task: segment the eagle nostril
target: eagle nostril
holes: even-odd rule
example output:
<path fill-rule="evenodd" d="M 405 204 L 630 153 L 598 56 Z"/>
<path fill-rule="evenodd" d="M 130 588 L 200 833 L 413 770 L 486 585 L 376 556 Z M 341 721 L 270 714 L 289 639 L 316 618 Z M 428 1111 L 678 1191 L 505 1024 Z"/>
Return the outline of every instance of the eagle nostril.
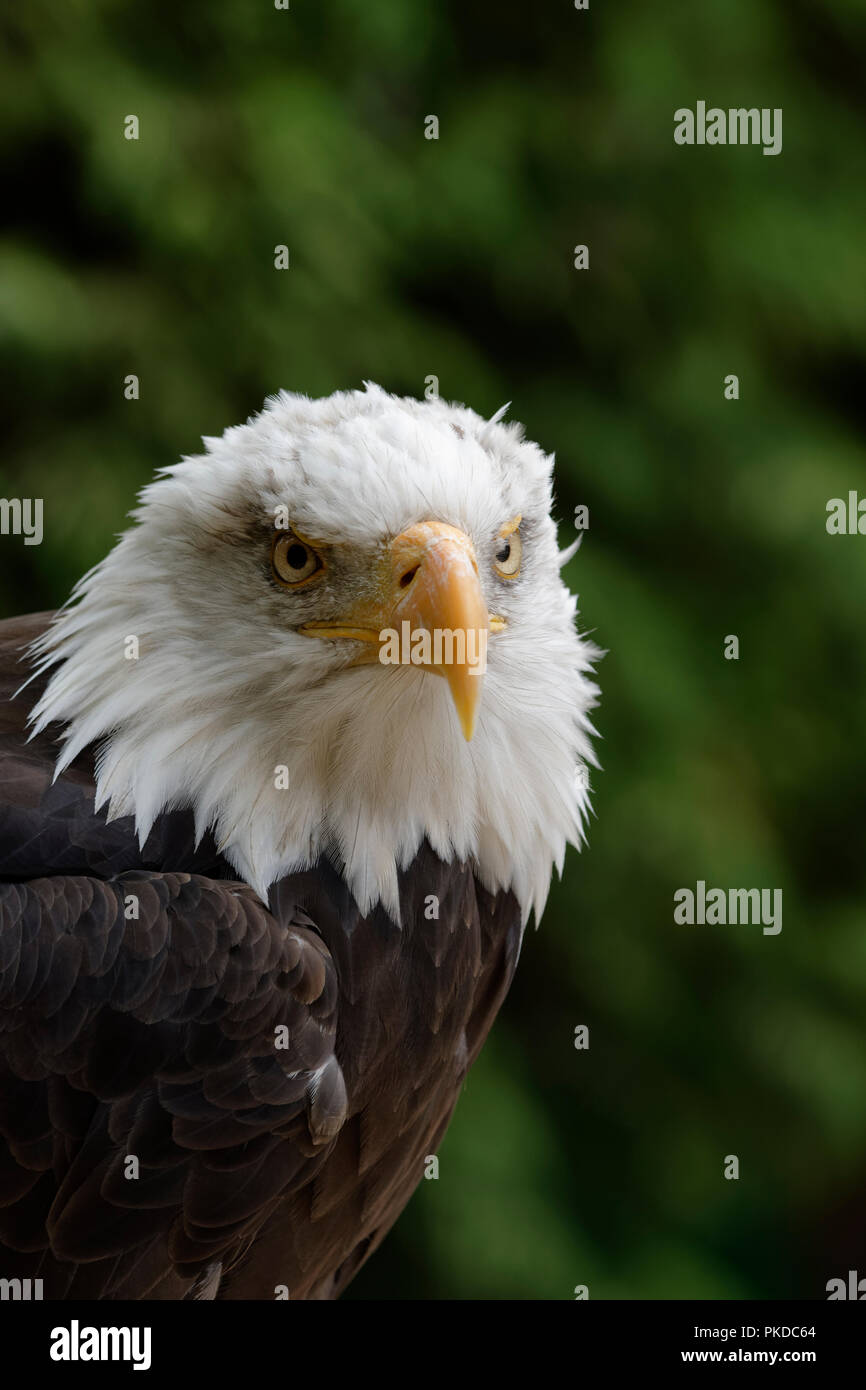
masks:
<path fill-rule="evenodd" d="M 402 575 L 399 581 L 399 586 L 403 589 L 407 588 L 411 583 L 421 565 L 415 564 Z"/>

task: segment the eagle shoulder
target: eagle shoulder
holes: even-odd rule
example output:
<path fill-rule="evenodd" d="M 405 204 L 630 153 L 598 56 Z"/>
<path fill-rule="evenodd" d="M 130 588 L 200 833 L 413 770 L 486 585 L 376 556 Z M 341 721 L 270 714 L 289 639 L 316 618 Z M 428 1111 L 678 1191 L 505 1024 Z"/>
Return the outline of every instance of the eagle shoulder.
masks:
<path fill-rule="evenodd" d="M 335 1055 L 338 992 L 333 960 L 307 919 L 278 923 L 246 885 L 179 873 L 127 872 L 110 881 L 63 876 L 0 884 L 0 1042 L 3 1079 L 0 1122 L 11 1162 L 0 1172 L 0 1237 L 8 1250 L 32 1257 L 51 1256 L 47 1296 L 141 1296 L 148 1291 L 149 1254 L 162 1250 L 155 1266 L 191 1283 L 210 1262 L 227 1258 L 253 1238 L 275 1204 L 297 1185 L 310 1181 L 330 1150 L 346 1114 L 346 1089 Z M 137 1250 L 143 1278 L 129 1276 L 136 1261 L 117 1261 Z"/>

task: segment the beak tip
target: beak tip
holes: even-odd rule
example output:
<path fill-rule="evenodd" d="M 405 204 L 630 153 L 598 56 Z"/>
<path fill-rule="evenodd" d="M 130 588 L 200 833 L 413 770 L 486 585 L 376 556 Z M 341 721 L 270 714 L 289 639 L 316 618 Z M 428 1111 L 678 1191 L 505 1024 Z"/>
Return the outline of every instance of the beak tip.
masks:
<path fill-rule="evenodd" d="M 467 743 L 472 741 L 476 729 L 480 703 L 481 688 L 477 679 L 470 682 L 468 690 L 465 682 L 459 678 L 463 674 L 447 667 L 443 672 L 451 688 L 450 692 L 453 706 L 463 735 Z"/>
<path fill-rule="evenodd" d="M 467 718 L 461 718 L 461 728 L 466 742 L 471 742 L 475 731 L 475 719 L 474 714 Z"/>

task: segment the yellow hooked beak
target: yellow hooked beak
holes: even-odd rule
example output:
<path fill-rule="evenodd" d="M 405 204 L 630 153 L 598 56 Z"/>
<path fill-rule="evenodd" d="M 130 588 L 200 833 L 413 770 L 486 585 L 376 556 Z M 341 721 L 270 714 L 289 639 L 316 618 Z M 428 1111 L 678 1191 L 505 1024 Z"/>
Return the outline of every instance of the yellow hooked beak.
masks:
<path fill-rule="evenodd" d="M 351 639 L 370 644 L 355 661 L 361 664 L 386 659 L 386 644 L 399 643 L 400 660 L 428 669 L 446 678 L 465 739 L 473 737 L 481 695 L 488 633 L 505 625 L 502 619 L 490 619 L 480 584 L 476 557 L 471 540 L 463 531 L 441 522 L 423 521 L 399 534 L 384 551 L 373 599 L 365 599 L 337 622 L 305 624 L 298 630 L 305 635 L 333 639 Z"/>

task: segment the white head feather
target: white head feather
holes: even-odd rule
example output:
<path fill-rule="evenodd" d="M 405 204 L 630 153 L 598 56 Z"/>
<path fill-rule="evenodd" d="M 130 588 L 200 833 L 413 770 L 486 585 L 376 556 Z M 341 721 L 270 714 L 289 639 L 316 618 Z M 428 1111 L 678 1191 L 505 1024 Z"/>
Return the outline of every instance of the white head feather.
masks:
<path fill-rule="evenodd" d="M 87 745 L 97 742 L 97 808 L 107 803 L 109 818 L 132 814 L 142 843 L 162 810 L 192 806 L 199 834 L 211 827 L 227 859 L 263 898 L 273 882 L 327 853 L 339 867 L 363 912 L 379 901 L 399 921 L 397 871 L 410 864 L 425 836 L 442 860 L 470 862 L 490 890 L 514 889 L 525 919 L 543 909 L 553 864 L 561 871 L 566 842 L 579 843 L 588 804 L 585 764 L 594 763 L 588 714 L 597 692 L 588 675 L 597 650 L 575 632 L 576 602 L 562 583 L 551 506 L 552 458 L 523 438 L 520 425 L 486 421 L 465 407 L 397 398 L 372 385 L 317 401 L 281 392 L 250 422 L 204 442 L 207 452 L 165 469 L 142 493 L 132 526 L 105 559 L 84 577 L 36 649 L 40 670 L 56 667 L 31 717 L 37 733 L 52 721 L 66 723 L 58 773 Z M 270 577 L 268 541 L 278 507 L 286 507 L 298 532 L 336 546 L 342 559 L 331 582 L 358 595 L 380 547 L 416 521 L 435 519 L 463 529 L 474 542 L 487 606 L 508 618 L 505 630 L 491 635 L 477 729 L 471 743 L 463 739 L 446 682 L 415 666 L 348 665 L 352 643 L 312 640 L 296 631 L 327 595 L 286 593 Z M 523 561 L 519 580 L 505 586 L 490 564 L 500 527 L 522 514 Z M 138 660 L 127 659 L 130 637 L 138 638 Z"/>

